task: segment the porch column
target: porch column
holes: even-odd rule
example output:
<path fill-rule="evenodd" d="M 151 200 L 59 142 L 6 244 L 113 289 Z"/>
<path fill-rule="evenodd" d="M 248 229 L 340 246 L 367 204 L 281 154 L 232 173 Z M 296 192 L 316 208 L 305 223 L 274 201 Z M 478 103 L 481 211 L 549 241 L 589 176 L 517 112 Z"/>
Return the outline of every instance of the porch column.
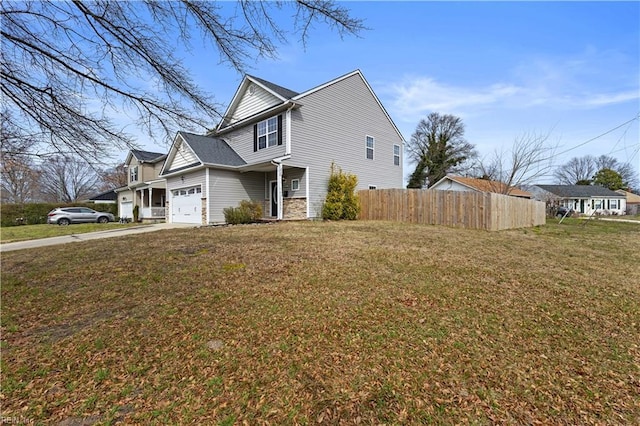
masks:
<path fill-rule="evenodd" d="M 278 162 L 277 165 L 277 219 L 282 221 L 283 217 L 283 187 L 282 183 L 283 167 L 281 162 Z"/>
<path fill-rule="evenodd" d="M 152 195 L 153 189 L 151 186 L 149 189 L 148 205 L 149 207 L 149 213 L 150 217 L 153 217 L 152 210 L 153 205 L 152 200 Z"/>

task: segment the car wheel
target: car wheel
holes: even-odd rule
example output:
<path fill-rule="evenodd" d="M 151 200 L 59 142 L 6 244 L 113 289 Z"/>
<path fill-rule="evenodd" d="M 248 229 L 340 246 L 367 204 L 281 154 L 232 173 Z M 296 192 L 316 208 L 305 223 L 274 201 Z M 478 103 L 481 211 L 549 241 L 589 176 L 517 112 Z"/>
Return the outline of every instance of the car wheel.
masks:
<path fill-rule="evenodd" d="M 62 218 L 57 221 L 58 225 L 62 226 L 66 226 L 70 224 L 70 220 L 66 218 Z"/>
<path fill-rule="evenodd" d="M 107 217 L 103 216 L 98 218 L 98 223 L 105 224 L 103 223 L 108 223 L 109 221 L 109 219 Z"/>

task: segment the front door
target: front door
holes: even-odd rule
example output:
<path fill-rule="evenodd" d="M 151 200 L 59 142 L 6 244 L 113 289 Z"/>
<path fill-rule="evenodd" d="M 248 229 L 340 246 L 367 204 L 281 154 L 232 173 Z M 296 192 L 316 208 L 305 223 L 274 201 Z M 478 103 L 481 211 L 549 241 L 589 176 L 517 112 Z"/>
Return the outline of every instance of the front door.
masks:
<path fill-rule="evenodd" d="M 271 216 L 273 217 L 277 217 L 278 215 L 278 198 L 277 181 L 271 181 L 270 184 L 271 212 Z"/>

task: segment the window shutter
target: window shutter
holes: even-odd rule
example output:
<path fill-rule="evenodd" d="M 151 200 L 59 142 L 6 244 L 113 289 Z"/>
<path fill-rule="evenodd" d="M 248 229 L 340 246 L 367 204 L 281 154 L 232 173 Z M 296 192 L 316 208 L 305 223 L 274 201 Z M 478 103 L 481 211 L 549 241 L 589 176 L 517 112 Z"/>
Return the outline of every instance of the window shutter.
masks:
<path fill-rule="evenodd" d="M 254 152 L 257 152 L 258 148 L 258 141 L 257 128 L 257 124 L 254 124 L 253 129 L 253 148 Z"/>
<path fill-rule="evenodd" d="M 283 141 L 282 122 L 283 122 L 282 115 L 279 115 L 277 119 L 278 123 L 277 143 L 278 145 L 282 145 Z"/>

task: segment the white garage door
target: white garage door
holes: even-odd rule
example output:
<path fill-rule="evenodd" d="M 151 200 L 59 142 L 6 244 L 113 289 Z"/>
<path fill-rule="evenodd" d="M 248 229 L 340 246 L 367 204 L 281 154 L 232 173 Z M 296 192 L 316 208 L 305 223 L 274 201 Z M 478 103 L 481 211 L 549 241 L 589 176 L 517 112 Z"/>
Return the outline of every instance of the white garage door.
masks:
<path fill-rule="evenodd" d="M 127 218 L 131 220 L 133 219 L 133 203 L 134 202 L 131 201 L 127 202 L 121 202 L 119 208 L 119 216 L 122 218 Z"/>
<path fill-rule="evenodd" d="M 172 190 L 170 204 L 173 223 L 187 223 L 200 224 L 202 220 L 201 217 L 201 187 L 199 186 Z"/>

